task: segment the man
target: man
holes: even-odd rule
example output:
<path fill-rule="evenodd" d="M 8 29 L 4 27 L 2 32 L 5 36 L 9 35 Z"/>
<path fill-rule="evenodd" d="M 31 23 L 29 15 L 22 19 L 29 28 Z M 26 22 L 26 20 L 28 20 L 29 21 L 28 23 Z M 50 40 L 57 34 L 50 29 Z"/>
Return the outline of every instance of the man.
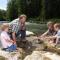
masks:
<path fill-rule="evenodd" d="M 20 15 L 19 18 L 19 19 L 15 25 L 15 23 L 11 24 L 10 23 L 11 30 L 12 28 L 12 33 L 11 37 L 16 43 L 16 39 L 19 35 L 22 41 L 23 39 L 24 41 L 26 34 L 26 25 L 25 27 L 26 17 L 27 19 L 26 15 L 22 14 L 24 15 Z"/>

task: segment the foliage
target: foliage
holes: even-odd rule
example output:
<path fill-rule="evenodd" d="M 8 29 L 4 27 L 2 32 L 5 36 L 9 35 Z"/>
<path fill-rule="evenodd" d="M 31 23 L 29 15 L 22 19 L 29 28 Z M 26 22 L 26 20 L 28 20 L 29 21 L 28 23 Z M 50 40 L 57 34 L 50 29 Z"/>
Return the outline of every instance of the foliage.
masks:
<path fill-rule="evenodd" d="M 8 1 L 7 12 L 7 19 L 13 20 L 13 19 L 17 18 L 18 14 L 17 9 L 16 0 L 10 0 Z"/>
<path fill-rule="evenodd" d="M 26 14 L 28 18 L 34 18 L 37 22 L 37 20 L 40 21 L 44 21 L 42 22 L 47 21 L 49 20 L 47 19 L 51 20 L 49 19 L 60 19 L 60 0 L 8 0 L 7 11 L 7 19 L 8 19 L 12 20 L 16 18 L 20 15 L 22 14 Z"/>
<path fill-rule="evenodd" d="M 0 10 L 0 22 L 2 20 L 6 20 L 6 11 L 4 10 Z"/>
<path fill-rule="evenodd" d="M 16 18 L 20 15 L 22 14 L 26 14 L 29 18 L 32 17 L 38 17 L 40 14 L 41 6 L 40 2 L 41 4 L 41 0 L 8 0 L 7 11 L 7 18 L 11 20 L 15 19 Z"/>
<path fill-rule="evenodd" d="M 53 19 L 51 18 L 59 19 L 60 17 L 60 0 L 45 0 L 45 8 L 46 14 L 45 12 L 46 16 L 46 19 Z"/>

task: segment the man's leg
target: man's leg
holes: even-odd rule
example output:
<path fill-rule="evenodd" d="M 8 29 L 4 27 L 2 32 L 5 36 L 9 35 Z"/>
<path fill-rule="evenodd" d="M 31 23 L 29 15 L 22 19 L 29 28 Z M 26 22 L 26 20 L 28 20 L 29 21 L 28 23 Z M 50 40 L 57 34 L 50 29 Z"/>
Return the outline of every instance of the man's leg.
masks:
<path fill-rule="evenodd" d="M 21 40 L 23 41 L 24 40 L 25 41 L 26 34 L 26 30 L 21 30 Z"/>
<path fill-rule="evenodd" d="M 26 30 L 20 30 L 17 34 L 17 46 L 19 47 L 23 47 L 25 45 L 26 41 L 25 36 L 26 38 Z"/>
<path fill-rule="evenodd" d="M 25 40 L 26 34 L 26 30 L 21 30 L 19 31 L 18 31 L 16 35 L 17 39 L 19 39 L 21 41 Z"/>

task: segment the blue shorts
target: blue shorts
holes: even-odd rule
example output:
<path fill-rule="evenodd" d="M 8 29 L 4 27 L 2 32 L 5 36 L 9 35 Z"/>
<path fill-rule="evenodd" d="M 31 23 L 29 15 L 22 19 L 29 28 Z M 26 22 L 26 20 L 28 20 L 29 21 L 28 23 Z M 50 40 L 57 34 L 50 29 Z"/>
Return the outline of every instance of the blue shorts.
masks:
<path fill-rule="evenodd" d="M 12 52 L 16 50 L 17 48 L 18 47 L 14 44 L 10 46 L 11 47 L 6 48 L 6 51 Z"/>

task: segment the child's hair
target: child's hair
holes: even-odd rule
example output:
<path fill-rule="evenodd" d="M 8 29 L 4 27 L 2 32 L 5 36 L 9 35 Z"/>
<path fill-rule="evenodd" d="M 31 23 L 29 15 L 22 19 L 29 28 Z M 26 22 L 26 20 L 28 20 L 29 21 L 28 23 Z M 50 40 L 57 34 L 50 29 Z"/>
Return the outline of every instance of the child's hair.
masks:
<path fill-rule="evenodd" d="M 55 25 L 54 23 L 54 27 L 59 28 L 60 30 L 60 23 L 56 23 Z"/>
<path fill-rule="evenodd" d="M 54 22 L 50 21 L 48 23 L 47 21 L 47 26 L 52 25 L 54 25 Z"/>
<path fill-rule="evenodd" d="M 23 14 L 18 17 L 21 19 L 24 17 L 26 18 L 28 17 L 24 14 Z"/>
<path fill-rule="evenodd" d="M 7 23 L 3 23 L 1 27 L 2 32 L 3 31 L 7 28 L 9 28 L 9 24 Z"/>

